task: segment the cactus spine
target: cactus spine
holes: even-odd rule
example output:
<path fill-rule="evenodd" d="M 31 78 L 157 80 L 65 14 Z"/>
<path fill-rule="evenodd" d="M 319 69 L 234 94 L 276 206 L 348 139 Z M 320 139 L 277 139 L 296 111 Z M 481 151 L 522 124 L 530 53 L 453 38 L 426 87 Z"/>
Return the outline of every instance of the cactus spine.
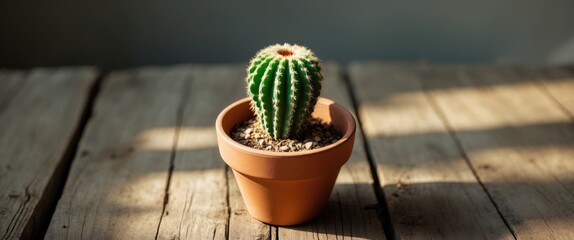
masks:
<path fill-rule="evenodd" d="M 308 49 L 298 45 L 282 44 L 276 44 L 259 51 L 251 61 L 247 71 L 247 88 L 248 94 L 251 98 L 251 104 L 263 129 L 274 139 L 283 139 L 295 136 L 305 125 L 309 119 L 317 102 L 321 90 L 322 76 L 318 58 Z"/>

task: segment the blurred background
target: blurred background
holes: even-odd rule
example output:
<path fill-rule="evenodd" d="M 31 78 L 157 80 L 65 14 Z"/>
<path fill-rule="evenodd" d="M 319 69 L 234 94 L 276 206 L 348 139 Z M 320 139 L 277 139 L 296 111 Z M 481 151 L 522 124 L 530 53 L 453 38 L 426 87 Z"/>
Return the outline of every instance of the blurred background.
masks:
<path fill-rule="evenodd" d="M 247 61 L 257 50 L 274 43 L 296 43 L 310 47 L 322 60 L 336 60 L 344 63 L 354 60 L 378 59 L 392 61 L 410 61 L 425 60 L 447 63 L 492 63 L 561 64 L 574 62 L 574 1 L 560 0 L 548 1 L 538 0 L 412 1 L 348 1 L 334 0 L 304 1 L 300 0 L 277 2 L 259 0 L 227 1 L 81 0 L 67 0 L 53 1 L 32 0 L 28 1 L 1 1 L 0 6 L 0 67 L 21 68 L 36 66 L 81 65 L 96 65 L 106 70 L 144 65 L 162 65 L 193 62 L 200 63 L 220 63 Z"/>

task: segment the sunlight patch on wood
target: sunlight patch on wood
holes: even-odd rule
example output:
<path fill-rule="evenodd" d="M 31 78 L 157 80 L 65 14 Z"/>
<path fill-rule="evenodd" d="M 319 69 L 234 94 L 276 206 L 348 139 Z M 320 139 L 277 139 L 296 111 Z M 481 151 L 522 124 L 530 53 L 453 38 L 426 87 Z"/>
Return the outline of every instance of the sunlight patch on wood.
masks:
<path fill-rule="evenodd" d="M 182 150 L 191 149 L 200 149 L 213 148 L 217 147 L 217 141 L 214 127 L 181 127 L 179 131 L 178 149 Z M 138 136 L 136 140 L 136 144 L 138 148 L 154 150 L 165 150 L 170 151 L 173 147 L 174 139 L 177 129 L 174 127 L 165 127 L 161 128 L 156 128 L 145 131 Z"/>
<path fill-rule="evenodd" d="M 543 92 L 538 89 L 533 82 L 524 82 L 519 84 L 497 85 L 482 87 L 466 88 L 434 89 L 428 92 L 427 97 L 431 99 L 453 100 L 448 102 L 451 108 L 470 113 L 452 120 L 457 131 L 478 130 L 507 127 L 517 127 L 525 125 L 552 123 L 566 123 L 572 121 L 559 109 L 536 109 L 535 106 L 548 106 L 544 104 L 533 105 L 528 103 L 534 100 L 539 101 L 546 101 L 550 105 L 554 104 L 551 98 L 544 96 Z M 362 103 L 358 110 L 363 120 L 363 126 L 368 136 L 398 136 L 434 132 L 440 132 L 445 130 L 445 126 L 438 120 L 439 116 L 433 112 L 418 111 L 423 104 L 430 106 L 428 101 L 419 101 L 426 96 L 420 92 L 396 93 L 378 101 Z M 557 89 L 574 90 L 574 79 L 565 78 L 547 82 L 543 84 L 553 92 Z M 482 102 L 470 101 L 457 101 L 462 95 L 464 99 L 480 99 Z M 526 106 L 521 108 L 503 109 L 504 106 Z M 511 97 L 515 91 L 525 93 L 516 97 Z M 499 113 L 512 110 L 512 114 L 506 116 Z M 502 98 L 506 100 L 505 104 L 496 104 Z M 499 105 L 501 109 L 489 107 Z M 412 119 L 427 119 L 419 121 L 412 121 Z M 536 114 L 539 112 L 545 112 L 545 114 Z M 427 121 L 430 117 L 434 121 Z M 403 125 L 406 121 L 410 125 Z"/>
<path fill-rule="evenodd" d="M 354 184 L 356 185 L 365 184 L 370 185 L 374 182 L 371 176 L 370 176 L 368 163 L 360 161 L 354 161 L 353 162 L 351 158 L 341 169 L 335 184 L 341 185 L 346 184 L 350 185 Z M 353 173 L 359 170 L 363 170 L 362 175 L 357 175 Z"/>
<path fill-rule="evenodd" d="M 116 187 L 110 189 L 106 199 L 113 206 L 118 206 L 130 214 L 132 210 L 136 212 L 147 209 L 151 211 L 162 208 L 162 197 L 156 196 L 159 194 L 164 194 L 167 178 L 167 172 L 153 172 L 137 178 L 127 180 L 122 184 Z"/>

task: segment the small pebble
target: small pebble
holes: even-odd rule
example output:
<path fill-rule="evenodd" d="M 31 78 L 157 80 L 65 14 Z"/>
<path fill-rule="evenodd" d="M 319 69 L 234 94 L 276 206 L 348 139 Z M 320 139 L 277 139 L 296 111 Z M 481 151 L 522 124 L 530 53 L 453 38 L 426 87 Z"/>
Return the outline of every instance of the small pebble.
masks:
<path fill-rule="evenodd" d="M 315 135 L 314 140 L 317 142 L 321 141 L 321 137 L 317 136 L 316 137 Z"/>
<path fill-rule="evenodd" d="M 311 149 L 312 145 L 313 147 L 313 142 L 307 142 L 306 144 L 305 142 L 305 147 L 307 150 Z"/>
<path fill-rule="evenodd" d="M 281 146 L 279 149 L 279 150 L 284 152 L 285 151 L 289 150 L 289 147 L 287 146 Z"/>
<path fill-rule="evenodd" d="M 253 130 L 252 128 L 247 128 L 249 129 L 246 129 L 244 133 L 246 134 L 250 134 Z"/>

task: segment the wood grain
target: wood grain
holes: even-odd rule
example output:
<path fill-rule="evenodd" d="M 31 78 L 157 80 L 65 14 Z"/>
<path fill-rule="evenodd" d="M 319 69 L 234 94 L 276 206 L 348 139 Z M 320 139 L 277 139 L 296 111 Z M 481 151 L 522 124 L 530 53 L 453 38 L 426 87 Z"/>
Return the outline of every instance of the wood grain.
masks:
<path fill-rule="evenodd" d="M 340 171 L 337 181 L 330 198 L 327 208 L 321 216 L 309 223 L 293 227 L 280 227 L 278 233 L 279 239 L 327 239 L 332 238 L 339 239 L 385 239 L 385 234 L 377 214 L 377 201 L 373 187 L 373 179 L 371 175 L 369 164 L 362 139 L 362 132 L 357 124 L 358 129 L 356 136 L 353 152 L 349 160 Z M 329 98 L 346 107 L 349 111 L 354 112 L 352 102 L 341 73 L 340 65 L 331 62 L 322 64 L 323 68 L 324 84 L 321 96 Z"/>
<path fill-rule="evenodd" d="M 145 67 L 138 69 L 113 72 L 105 78 L 91 118 L 81 141 L 62 196 L 58 204 L 46 236 L 47 239 L 150 239 L 156 235 L 161 216 L 175 136 L 178 113 L 178 107 L 182 104 L 183 94 L 182 90 L 188 73 L 186 68 L 178 67 Z"/>
<path fill-rule="evenodd" d="M 64 168 L 69 160 L 65 158 L 78 127 L 87 102 L 90 90 L 97 77 L 97 70 L 87 67 L 72 68 L 34 69 L 29 74 L 16 71 L 0 71 L 0 239 L 31 238 L 41 238 L 42 230 L 51 213 L 50 209 L 57 199 L 57 186 L 53 185 L 65 175 Z"/>
<path fill-rule="evenodd" d="M 396 238 L 415 239 L 424 238 L 467 239 L 513 239 L 512 235 L 470 168 L 457 145 L 425 91 L 422 84 L 429 81 L 427 71 L 421 66 L 372 62 L 368 63 L 355 63 L 350 66 L 350 78 L 355 91 L 359 107 L 359 113 L 373 158 L 377 165 L 377 171 L 393 223 Z"/>
<path fill-rule="evenodd" d="M 0 69 L 0 115 L 6 109 L 9 104 L 18 94 L 24 85 L 27 80 L 26 76 L 26 72 L 16 70 Z"/>
<path fill-rule="evenodd" d="M 532 72 L 527 70 L 525 71 L 527 75 L 523 77 L 541 81 L 543 85 L 543 91 L 547 91 L 559 107 L 565 111 L 567 115 L 569 115 L 572 121 L 574 121 L 574 67 L 548 67 L 540 69 L 536 69 Z"/>
<path fill-rule="evenodd" d="M 506 67 L 443 67 L 437 69 L 433 77 L 426 82 L 433 89 L 432 84 L 442 82 L 462 90 L 445 91 L 435 88 L 431 93 L 445 116 L 447 123 L 451 126 L 480 178 L 518 239 L 574 239 L 574 177 L 574 129 L 570 117 L 556 102 L 540 83 L 538 76 L 529 76 L 522 68 Z M 562 81 L 544 81 L 551 94 L 564 103 L 568 102 L 568 92 L 570 80 Z"/>

